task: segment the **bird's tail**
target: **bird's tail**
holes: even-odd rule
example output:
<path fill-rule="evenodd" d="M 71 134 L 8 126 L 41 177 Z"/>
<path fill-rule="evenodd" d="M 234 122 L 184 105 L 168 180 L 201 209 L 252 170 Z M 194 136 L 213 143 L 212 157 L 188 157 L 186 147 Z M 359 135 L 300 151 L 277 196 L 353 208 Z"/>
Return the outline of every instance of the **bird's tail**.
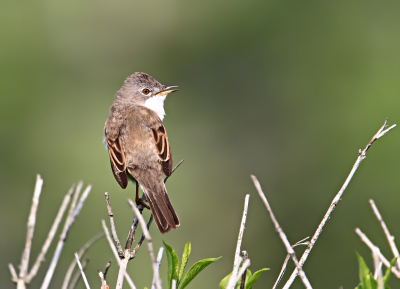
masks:
<path fill-rule="evenodd" d="M 154 192 L 148 189 L 144 188 L 145 194 L 150 206 L 156 224 L 161 233 L 167 233 L 171 228 L 175 229 L 179 227 L 180 223 L 179 219 L 169 199 L 169 198 L 165 187 L 163 183 L 163 190 L 157 191 Z"/>

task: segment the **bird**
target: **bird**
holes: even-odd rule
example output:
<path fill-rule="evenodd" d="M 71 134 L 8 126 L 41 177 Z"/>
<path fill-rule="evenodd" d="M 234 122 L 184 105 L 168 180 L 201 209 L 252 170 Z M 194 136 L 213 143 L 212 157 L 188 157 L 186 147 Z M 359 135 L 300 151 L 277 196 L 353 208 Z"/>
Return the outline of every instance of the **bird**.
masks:
<path fill-rule="evenodd" d="M 113 174 L 117 182 L 124 189 L 128 186 L 128 178 L 136 183 L 136 204 L 140 203 L 150 209 L 154 217 L 155 222 L 159 230 L 163 234 L 180 227 L 180 221 L 170 201 L 163 179 L 163 173 L 167 176 L 171 175 L 173 162 L 167 134 L 163 121 L 165 115 L 164 104 L 167 95 L 177 91 L 177 86 L 169 86 L 163 85 L 148 74 L 141 72 L 136 72 L 128 77 L 115 95 L 114 101 L 110 109 L 110 114 L 105 124 L 104 131 L 104 140 L 108 151 Z M 138 196 L 138 188 L 140 184 L 149 205 L 149 208 Z"/>

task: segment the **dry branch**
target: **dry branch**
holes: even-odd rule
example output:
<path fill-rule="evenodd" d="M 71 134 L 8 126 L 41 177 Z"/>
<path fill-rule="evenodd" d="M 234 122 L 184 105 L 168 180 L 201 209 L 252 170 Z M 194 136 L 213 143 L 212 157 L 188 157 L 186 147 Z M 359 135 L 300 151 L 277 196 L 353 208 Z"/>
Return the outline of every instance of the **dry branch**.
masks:
<path fill-rule="evenodd" d="M 296 266 L 296 267 L 299 272 L 300 277 L 303 283 L 306 287 L 308 289 L 312 288 L 312 287 L 306 276 L 301 264 L 299 262 L 296 256 L 292 246 L 290 244 L 286 236 L 275 217 L 269 204 L 256 177 L 252 175 L 251 177 L 258 192 L 266 207 L 275 226 L 275 228 L 280 237 L 284 244 L 288 253 L 291 257 Z"/>
<path fill-rule="evenodd" d="M 323 229 L 326 223 L 329 219 L 331 214 L 335 208 L 342 196 L 349 183 L 357 170 L 360 164 L 366 157 L 366 153 L 371 146 L 376 140 L 380 138 L 396 126 L 395 124 L 386 129 L 387 119 L 386 119 L 383 125 L 373 137 L 363 150 L 359 150 L 358 157 L 351 170 L 343 185 L 333 200 L 312 238 L 308 247 L 303 254 L 299 262 L 301 266 L 303 266 Z M 284 289 L 288 289 L 292 284 L 294 280 L 298 274 L 298 268 L 295 268 L 290 277 L 283 288 Z"/>

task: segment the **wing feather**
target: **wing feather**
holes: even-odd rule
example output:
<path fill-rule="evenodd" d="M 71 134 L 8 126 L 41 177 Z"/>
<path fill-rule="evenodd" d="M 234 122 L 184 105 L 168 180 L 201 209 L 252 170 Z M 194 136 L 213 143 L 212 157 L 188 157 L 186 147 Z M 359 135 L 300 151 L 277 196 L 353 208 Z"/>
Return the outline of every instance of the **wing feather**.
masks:
<path fill-rule="evenodd" d="M 123 149 L 121 143 L 121 142 L 119 134 L 117 138 L 113 140 L 114 139 L 107 138 L 107 144 L 110 160 L 112 170 L 115 178 L 119 184 L 122 188 L 126 188 L 127 187 L 126 162 L 126 161 Z"/>

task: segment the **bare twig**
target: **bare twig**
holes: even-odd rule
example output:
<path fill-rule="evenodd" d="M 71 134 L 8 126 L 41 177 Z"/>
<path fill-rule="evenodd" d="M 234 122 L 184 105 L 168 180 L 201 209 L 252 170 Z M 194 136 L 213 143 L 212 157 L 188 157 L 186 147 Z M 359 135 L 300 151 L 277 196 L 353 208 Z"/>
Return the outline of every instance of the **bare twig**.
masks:
<path fill-rule="evenodd" d="M 28 220 L 27 229 L 27 233 L 25 245 L 21 261 L 20 269 L 19 278 L 22 279 L 26 278 L 28 274 L 28 269 L 29 261 L 31 250 L 32 242 L 34 231 L 36 220 L 36 216 L 38 208 L 39 203 L 39 199 L 42 189 L 43 183 L 43 179 L 38 175 L 37 175 L 35 188 L 30 213 Z"/>
<path fill-rule="evenodd" d="M 100 277 L 102 285 L 101 289 L 108 289 L 109 287 L 106 282 L 106 277 L 109 267 L 110 269 L 111 264 L 111 260 L 110 259 L 106 265 L 104 272 L 103 272 L 99 270 L 98 273 Z"/>
<path fill-rule="evenodd" d="M 374 213 L 378 220 L 381 225 L 382 228 L 387 239 L 393 254 L 397 259 L 396 262 L 396 267 L 399 271 L 400 267 L 400 265 L 399 252 L 395 243 L 394 238 L 395 240 L 394 236 L 391 235 L 382 217 L 373 200 L 372 199 L 369 201 Z"/>
<path fill-rule="evenodd" d="M 288 253 L 287 255 L 282 266 L 282 268 L 278 277 L 272 289 L 276 289 L 280 282 L 286 270 L 286 267 L 289 260 L 290 256 Z M 300 245 L 307 245 L 310 243 L 307 241 L 306 240 L 310 238 L 308 237 L 305 238 L 299 241 L 293 245 L 292 246 L 293 248 Z"/>
<path fill-rule="evenodd" d="M 184 159 L 182 159 L 173 169 L 172 171 L 170 177 L 172 174 L 173 173 L 174 173 L 177 168 L 184 162 Z M 167 177 L 169 176 L 165 177 L 164 182 L 165 184 L 166 182 L 167 181 L 169 177 Z"/>
<path fill-rule="evenodd" d="M 332 201 L 327 211 L 312 238 L 308 247 L 303 254 L 299 262 L 301 266 L 303 266 L 309 255 L 313 247 L 322 231 L 331 214 L 335 208 L 342 196 L 349 183 L 357 170 L 360 164 L 366 157 L 366 153 L 373 143 L 378 139 L 384 135 L 397 125 L 395 124 L 386 129 L 387 119 L 386 119 L 383 125 L 373 137 L 364 149 L 359 151 L 358 157 L 351 170 L 343 185 L 337 194 Z M 295 268 L 290 277 L 283 288 L 284 289 L 288 289 L 292 284 L 294 280 L 298 274 L 298 270 L 299 269 Z"/>
<path fill-rule="evenodd" d="M 306 287 L 307 289 L 312 288 L 312 287 L 305 274 L 305 273 L 296 256 L 292 246 L 290 244 L 286 236 L 275 217 L 269 204 L 256 177 L 252 175 L 251 177 L 256 188 L 267 209 L 274 224 L 276 230 L 283 242 L 289 255 L 290 255 L 297 268 L 299 272 L 300 277 L 303 283 Z"/>
<path fill-rule="evenodd" d="M 12 263 L 9 263 L 8 265 L 10 272 L 10 273 L 12 277 L 12 281 L 16 283 L 18 282 L 18 276 L 16 271 Z"/>
<path fill-rule="evenodd" d="M 69 289 L 75 289 L 77 286 L 82 276 L 80 271 L 77 271 L 74 275 L 72 279 L 71 278 L 71 283 L 68 288 Z M 89 258 L 85 258 L 82 262 L 82 269 L 84 272 L 89 261 Z"/>
<path fill-rule="evenodd" d="M 84 202 L 88 196 L 91 189 L 91 185 L 88 185 L 84 192 L 82 194 L 79 201 L 78 205 L 76 205 L 80 191 L 81 186 L 78 184 L 71 206 L 68 216 L 66 219 L 63 230 L 62 232 L 54 254 L 49 267 L 42 284 L 41 289 L 46 289 L 48 288 L 55 270 L 57 264 L 62 251 L 68 236 L 68 234 L 72 226 L 76 219 L 79 214 Z"/>
<path fill-rule="evenodd" d="M 380 260 L 379 255 L 380 251 L 378 247 L 375 247 L 373 251 L 372 252 L 374 263 L 375 272 L 374 273 L 374 277 L 377 281 L 378 287 L 378 289 L 384 289 L 384 285 L 382 277 L 382 270 L 381 272 L 382 263 Z"/>
<path fill-rule="evenodd" d="M 52 242 L 62 219 L 69 203 L 73 192 L 73 188 L 71 188 L 68 192 L 64 198 L 56 217 L 50 230 L 41 251 L 36 260 L 29 274 L 28 279 L 28 280 L 32 280 L 36 275 L 39 269 L 41 264 L 44 260 L 46 254 Z"/>
<path fill-rule="evenodd" d="M 111 207 L 108 193 L 106 191 L 105 195 L 106 201 L 109 217 L 111 228 L 112 235 L 115 245 L 117 249 L 118 255 L 122 258 L 124 255 L 121 244 L 118 238 L 115 226 L 114 219 L 114 215 Z"/>
<path fill-rule="evenodd" d="M 231 275 L 230 279 L 229 277 L 228 285 L 227 285 L 226 289 L 234 289 L 235 285 L 236 285 L 237 281 L 235 283 L 236 278 L 238 274 L 239 266 L 243 259 L 239 256 L 239 261 L 238 263 L 234 265 Z"/>
<path fill-rule="evenodd" d="M 234 282 L 233 285 L 232 289 L 236 286 L 234 285 L 237 284 L 242 277 L 242 276 L 246 274 L 247 267 L 248 268 L 250 265 L 250 259 L 245 259 L 247 260 L 244 260 L 240 269 L 237 274 Z M 229 288 L 228 286 L 227 288 Z"/>
<path fill-rule="evenodd" d="M 240 254 L 240 250 L 244 232 L 246 220 L 247 216 L 248 206 L 250 196 L 248 193 L 245 197 L 244 208 L 241 223 L 238 237 L 237 244 L 235 252 L 235 255 L 233 267 L 237 266 L 239 263 Z"/>
<path fill-rule="evenodd" d="M 359 236 L 364 243 L 370 248 L 372 252 L 374 252 L 376 247 L 362 231 L 358 228 L 356 228 L 355 231 Z M 384 265 L 388 268 L 390 268 L 390 263 L 383 255 L 380 251 L 376 251 L 379 256 L 380 259 Z M 393 266 L 391 269 L 392 273 L 398 278 L 400 278 L 400 272 Z"/>
<path fill-rule="evenodd" d="M 105 220 L 102 220 L 102 223 L 103 229 L 106 235 L 106 237 L 108 241 L 112 251 L 114 254 L 116 260 L 117 260 L 119 267 L 125 266 L 124 265 L 121 260 L 115 247 L 109 231 L 106 225 Z M 133 282 L 132 280 L 126 271 L 126 269 L 124 275 L 129 285 L 132 289 L 136 289 L 136 287 Z"/>
<path fill-rule="evenodd" d="M 78 254 L 79 253 L 75 253 L 76 263 L 77 261 L 78 266 L 80 269 L 82 277 L 84 281 L 85 285 L 87 289 L 90 289 L 90 287 L 85 274 L 84 271 L 84 270 L 81 263 L 80 262 Z"/>
<path fill-rule="evenodd" d="M 244 271 L 243 275 L 242 273 L 241 282 L 240 289 L 245 289 L 246 281 L 246 271 Z M 248 255 L 247 251 L 242 251 L 243 261 L 246 262 L 244 261 L 248 260 Z"/>
<path fill-rule="evenodd" d="M 102 232 L 91 238 L 78 252 L 78 255 L 80 259 L 92 245 L 98 240 L 104 236 L 106 235 L 104 234 L 106 233 Z M 74 269 L 76 265 L 76 261 L 74 260 L 73 260 L 70 265 L 68 269 L 61 288 L 63 289 L 67 289 Z"/>
<path fill-rule="evenodd" d="M 135 206 L 131 207 L 134 211 L 136 216 L 139 220 L 148 245 L 148 248 L 153 268 L 154 276 L 156 280 L 156 287 L 157 289 L 161 289 L 161 281 L 159 277 L 156 260 L 154 256 L 154 253 L 152 244 L 152 240 L 150 235 L 143 217 Z"/>
<path fill-rule="evenodd" d="M 164 248 L 162 247 L 160 247 L 157 257 L 157 269 L 158 271 L 161 264 L 161 260 L 163 255 Z M 154 277 L 155 277 L 154 275 L 152 284 L 152 289 L 156 289 L 155 286 L 156 286 L 155 282 L 156 284 L 156 279 Z"/>

